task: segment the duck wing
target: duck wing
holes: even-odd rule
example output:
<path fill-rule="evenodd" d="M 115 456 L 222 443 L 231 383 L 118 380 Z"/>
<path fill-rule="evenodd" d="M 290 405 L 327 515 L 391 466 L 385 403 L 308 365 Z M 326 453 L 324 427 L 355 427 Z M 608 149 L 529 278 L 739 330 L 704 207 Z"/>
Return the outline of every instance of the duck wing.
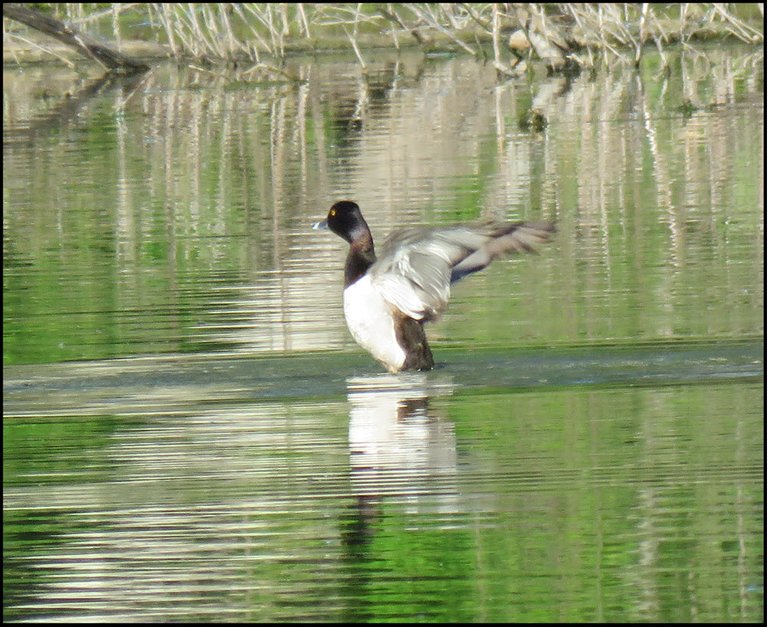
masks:
<path fill-rule="evenodd" d="M 386 301 L 410 317 L 420 320 L 436 319 L 447 306 L 451 284 L 470 274 L 483 269 L 499 256 L 515 252 L 535 252 L 534 246 L 547 241 L 556 228 L 550 223 L 507 223 L 495 221 L 487 221 L 472 226 L 465 225 L 437 228 L 411 228 L 395 232 L 384 240 L 375 264 L 370 269 L 371 281 L 377 286 Z"/>

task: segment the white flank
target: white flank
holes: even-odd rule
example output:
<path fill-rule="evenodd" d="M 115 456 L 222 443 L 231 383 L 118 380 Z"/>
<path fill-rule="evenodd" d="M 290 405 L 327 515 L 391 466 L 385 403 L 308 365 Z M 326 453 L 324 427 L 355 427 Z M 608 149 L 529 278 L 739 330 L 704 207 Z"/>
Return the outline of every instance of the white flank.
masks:
<path fill-rule="evenodd" d="M 356 342 L 371 354 L 392 372 L 397 372 L 402 366 L 406 357 L 405 353 L 398 343 L 396 337 L 391 307 L 373 286 L 369 275 L 365 275 L 344 290 L 344 312 L 348 327 Z"/>

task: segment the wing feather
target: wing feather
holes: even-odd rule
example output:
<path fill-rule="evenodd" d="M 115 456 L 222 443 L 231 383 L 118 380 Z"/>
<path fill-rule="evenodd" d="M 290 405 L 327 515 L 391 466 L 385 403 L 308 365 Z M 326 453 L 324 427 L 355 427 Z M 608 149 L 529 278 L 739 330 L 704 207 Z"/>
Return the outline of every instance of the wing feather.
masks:
<path fill-rule="evenodd" d="M 467 275 L 483 269 L 501 255 L 516 252 L 535 252 L 535 246 L 548 240 L 555 227 L 549 223 L 508 223 L 489 221 L 473 226 L 460 226 L 440 228 L 422 228 L 408 229 L 391 234 L 382 244 L 376 263 L 370 269 L 371 279 L 377 286 L 386 301 L 412 318 L 428 320 L 437 318 L 446 308 L 450 294 L 450 285 Z"/>

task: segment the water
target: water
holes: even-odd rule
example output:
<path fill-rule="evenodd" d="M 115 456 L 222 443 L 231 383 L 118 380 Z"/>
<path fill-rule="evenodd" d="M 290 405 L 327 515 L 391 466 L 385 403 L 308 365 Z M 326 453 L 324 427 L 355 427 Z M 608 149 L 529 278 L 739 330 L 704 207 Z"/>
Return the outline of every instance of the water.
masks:
<path fill-rule="evenodd" d="M 89 98 L 43 99 L 40 86 L 80 80 L 43 69 L 5 70 L 4 173 L 4 615 L 5 620 L 472 621 L 756 621 L 764 618 L 763 106 L 762 55 L 722 50 L 715 66 L 683 59 L 667 81 L 649 59 L 639 74 L 617 70 L 565 81 L 546 79 L 495 84 L 493 71 L 470 60 L 383 56 L 370 63 L 368 83 L 349 58 L 294 63 L 304 85 L 231 83 L 207 74 L 161 67 L 139 86 L 116 83 Z M 429 330 L 438 367 L 434 372 L 388 375 L 348 337 L 341 312 L 342 241 L 309 228 L 337 198 L 357 199 L 378 238 L 396 224 L 441 224 L 487 216 L 557 220 L 560 233 L 539 255 L 502 261 L 456 287 L 446 316 Z M 547 130 L 538 134 L 517 127 L 521 111 L 546 93 Z M 675 109 L 686 96 L 702 107 L 688 116 Z"/>

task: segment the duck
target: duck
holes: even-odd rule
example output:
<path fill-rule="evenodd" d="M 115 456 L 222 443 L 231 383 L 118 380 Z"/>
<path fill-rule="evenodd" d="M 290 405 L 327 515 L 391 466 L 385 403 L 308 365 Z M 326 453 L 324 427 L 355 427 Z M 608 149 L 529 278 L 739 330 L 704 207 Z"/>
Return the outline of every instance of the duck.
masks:
<path fill-rule="evenodd" d="M 469 275 L 486 268 L 494 259 L 507 254 L 522 252 L 536 252 L 536 246 L 548 242 L 557 228 L 553 222 L 508 222 L 490 219 L 476 223 L 434 227 L 412 227 L 396 230 L 384 239 L 377 254 L 371 232 L 357 203 L 350 200 L 341 200 L 332 205 L 325 219 L 312 225 L 314 230 L 329 230 L 350 244 L 344 268 L 343 310 L 348 328 L 354 340 L 390 372 L 432 370 L 436 365 L 424 328 L 425 323 L 437 320 L 447 307 L 452 285 Z"/>

